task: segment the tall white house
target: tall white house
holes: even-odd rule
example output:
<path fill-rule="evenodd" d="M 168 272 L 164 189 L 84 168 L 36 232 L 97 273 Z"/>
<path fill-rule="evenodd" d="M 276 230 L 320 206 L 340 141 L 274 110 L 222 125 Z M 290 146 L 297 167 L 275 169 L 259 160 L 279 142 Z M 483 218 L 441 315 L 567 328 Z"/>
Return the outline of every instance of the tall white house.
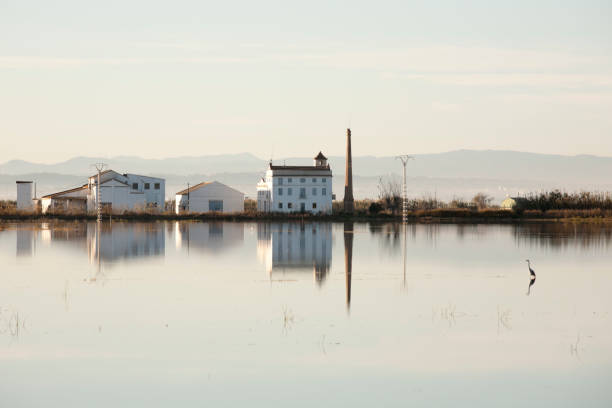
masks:
<path fill-rule="evenodd" d="M 332 172 L 325 156 L 320 152 L 314 159 L 313 166 L 290 166 L 270 164 L 265 176 L 257 185 L 257 209 L 261 212 L 281 212 L 285 213 L 294 212 L 327 213 L 332 213 Z"/>

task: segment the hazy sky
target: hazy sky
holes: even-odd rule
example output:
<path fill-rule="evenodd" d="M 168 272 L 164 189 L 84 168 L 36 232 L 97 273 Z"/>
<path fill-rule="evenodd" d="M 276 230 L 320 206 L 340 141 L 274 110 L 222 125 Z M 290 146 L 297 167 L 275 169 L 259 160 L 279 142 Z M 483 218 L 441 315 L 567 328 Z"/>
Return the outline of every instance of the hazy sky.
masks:
<path fill-rule="evenodd" d="M 77 155 L 100 156 L 133 155 L 153 158 L 173 156 L 217 154 L 249 151 L 261 157 L 309 156 L 320 150 L 332 155 L 343 154 L 345 127 L 352 126 L 354 155 L 437 152 L 458 149 L 507 149 L 548 153 L 612 155 L 612 3 L 608 1 L 372 1 L 102 1 L 0 1 L 0 163 L 15 158 L 43 162 L 58 162 Z"/>

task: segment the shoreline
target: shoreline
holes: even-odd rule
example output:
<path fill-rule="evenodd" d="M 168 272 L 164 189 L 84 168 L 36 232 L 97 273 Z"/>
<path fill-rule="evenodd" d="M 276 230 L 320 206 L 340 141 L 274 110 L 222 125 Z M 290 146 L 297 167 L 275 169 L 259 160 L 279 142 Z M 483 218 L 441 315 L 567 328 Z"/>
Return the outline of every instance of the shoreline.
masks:
<path fill-rule="evenodd" d="M 402 222 L 402 215 L 357 213 L 351 215 L 347 214 L 317 215 L 296 213 L 292 214 L 232 213 L 226 214 L 204 213 L 184 215 L 180 215 L 165 213 L 158 214 L 150 213 L 126 213 L 103 217 L 103 222 L 113 221 L 130 222 L 185 221 L 203 222 L 218 221 L 243 222 L 337 222 Z M 588 214 L 567 213 L 567 217 L 557 213 L 522 214 L 506 211 L 479 211 L 473 212 L 446 210 L 429 210 L 409 214 L 407 222 L 413 224 L 499 224 L 526 223 L 555 222 L 602 223 L 612 223 L 612 217 L 607 215 L 600 216 Z M 64 214 L 0 213 L 0 223 L 9 222 L 54 221 L 96 221 L 96 214 Z"/>

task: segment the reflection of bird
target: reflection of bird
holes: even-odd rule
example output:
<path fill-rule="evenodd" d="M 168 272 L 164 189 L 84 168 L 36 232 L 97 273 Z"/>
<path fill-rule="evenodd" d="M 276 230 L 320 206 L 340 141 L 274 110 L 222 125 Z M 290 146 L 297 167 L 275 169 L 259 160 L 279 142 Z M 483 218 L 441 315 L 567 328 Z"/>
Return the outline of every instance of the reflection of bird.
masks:
<path fill-rule="evenodd" d="M 533 286 L 536 280 L 536 275 L 534 271 L 531 267 L 530 264 L 530 260 L 526 260 L 527 264 L 528 262 L 528 266 L 530 273 L 530 283 L 529 283 L 527 295 L 531 294 L 530 293 L 531 286 Z"/>
<path fill-rule="evenodd" d="M 534 271 L 531 267 L 530 265 L 530 261 L 528 258 L 526 261 L 528 264 L 529 272 L 530 270 L 531 279 L 534 280 L 536 279 L 536 275 Z"/>

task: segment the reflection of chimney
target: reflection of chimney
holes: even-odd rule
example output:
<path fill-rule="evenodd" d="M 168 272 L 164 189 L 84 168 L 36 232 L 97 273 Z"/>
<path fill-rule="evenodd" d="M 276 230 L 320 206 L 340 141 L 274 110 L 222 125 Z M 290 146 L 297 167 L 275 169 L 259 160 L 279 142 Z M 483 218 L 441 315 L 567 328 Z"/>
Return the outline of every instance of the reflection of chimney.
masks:
<path fill-rule="evenodd" d="M 351 295 L 352 268 L 352 260 L 353 238 L 353 222 L 346 222 L 344 225 L 344 243 L 345 265 L 346 292 L 346 297 L 347 309 L 350 309 Z"/>
<path fill-rule="evenodd" d="M 344 207 L 344 211 L 350 213 L 354 213 L 353 185 L 352 180 L 352 163 L 351 140 L 351 130 L 347 128 L 346 162 L 345 177 Z"/>

